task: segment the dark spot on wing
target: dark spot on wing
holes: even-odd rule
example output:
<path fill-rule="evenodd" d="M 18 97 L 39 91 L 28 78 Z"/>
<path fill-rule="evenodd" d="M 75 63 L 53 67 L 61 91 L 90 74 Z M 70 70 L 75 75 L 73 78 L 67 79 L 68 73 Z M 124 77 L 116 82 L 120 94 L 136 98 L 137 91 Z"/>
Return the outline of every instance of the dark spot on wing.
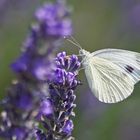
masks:
<path fill-rule="evenodd" d="M 127 67 L 125 67 L 128 72 L 132 73 L 134 70 L 134 68 L 128 65 L 125 66 Z"/>

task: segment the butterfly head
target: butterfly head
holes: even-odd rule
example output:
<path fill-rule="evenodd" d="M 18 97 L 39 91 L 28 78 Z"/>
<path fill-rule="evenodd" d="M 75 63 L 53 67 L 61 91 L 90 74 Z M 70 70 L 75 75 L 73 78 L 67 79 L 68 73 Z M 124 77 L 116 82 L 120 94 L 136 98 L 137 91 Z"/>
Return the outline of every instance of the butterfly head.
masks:
<path fill-rule="evenodd" d="M 88 55 L 91 53 L 83 49 L 80 49 L 79 52 L 80 55 L 84 57 L 88 56 Z"/>

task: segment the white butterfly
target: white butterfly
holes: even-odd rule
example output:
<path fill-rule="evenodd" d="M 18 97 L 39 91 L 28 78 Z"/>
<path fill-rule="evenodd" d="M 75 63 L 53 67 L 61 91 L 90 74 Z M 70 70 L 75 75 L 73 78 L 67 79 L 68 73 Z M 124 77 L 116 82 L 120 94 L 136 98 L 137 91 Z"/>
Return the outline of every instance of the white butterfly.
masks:
<path fill-rule="evenodd" d="M 79 53 L 83 55 L 82 65 L 83 64 L 85 70 L 85 74 L 87 78 L 89 86 L 94 95 L 102 102 L 109 103 L 115 103 L 123 100 L 129 96 L 130 96 L 134 88 L 134 86 L 140 79 L 140 53 L 125 50 L 117 49 L 104 49 L 91 53 L 83 49 L 81 49 Z"/>
<path fill-rule="evenodd" d="M 85 75 L 86 75 L 89 86 L 92 92 L 101 102 L 110 103 L 116 103 L 121 101 L 127 98 L 133 92 L 134 86 L 140 79 L 140 53 L 125 50 L 117 49 L 104 49 L 91 53 L 81 48 L 80 44 L 72 37 L 71 36 L 72 40 L 68 39 L 67 40 L 80 48 L 80 55 L 82 55 L 82 64 L 85 70 Z"/>

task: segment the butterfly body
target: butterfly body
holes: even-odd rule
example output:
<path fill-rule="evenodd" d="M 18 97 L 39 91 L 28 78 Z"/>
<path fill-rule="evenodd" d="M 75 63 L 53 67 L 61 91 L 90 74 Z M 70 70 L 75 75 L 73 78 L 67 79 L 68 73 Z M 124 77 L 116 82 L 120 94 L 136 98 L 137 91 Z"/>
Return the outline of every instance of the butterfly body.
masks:
<path fill-rule="evenodd" d="M 134 87 L 134 86 L 140 79 L 140 54 L 136 52 L 129 51 L 118 49 L 104 49 L 91 53 L 83 49 L 81 49 L 79 53 L 83 55 L 82 63 L 85 70 L 85 75 L 86 75 L 89 86 L 92 92 L 101 102 L 110 103 L 114 103 L 119 102 L 130 96 L 133 91 Z"/>

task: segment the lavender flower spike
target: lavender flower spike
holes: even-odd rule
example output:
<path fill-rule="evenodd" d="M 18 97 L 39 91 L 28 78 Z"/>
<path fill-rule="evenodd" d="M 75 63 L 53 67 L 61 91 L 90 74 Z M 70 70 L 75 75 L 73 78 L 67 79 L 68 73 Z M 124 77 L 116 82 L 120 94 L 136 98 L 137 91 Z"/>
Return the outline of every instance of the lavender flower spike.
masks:
<path fill-rule="evenodd" d="M 55 76 L 53 80 L 49 81 L 49 87 L 50 97 L 49 99 L 53 109 L 53 113 L 52 111 L 51 114 L 46 114 L 46 111 L 42 112 L 40 119 L 41 122 L 45 129 L 44 131 L 39 129 L 36 132 L 38 140 L 64 140 L 73 139 L 73 137 L 71 136 L 74 125 L 72 119 L 75 115 L 73 111 L 73 110 L 76 106 L 74 103 L 76 96 L 74 93 L 75 88 L 81 83 L 77 79 L 78 70 L 80 66 L 80 63 L 76 55 L 67 56 L 65 52 L 63 52 L 58 54 L 56 58 L 56 62 L 57 68 L 54 70 Z M 48 109 L 47 113 L 50 109 L 48 105 Z"/>
<path fill-rule="evenodd" d="M 61 68 L 61 63 L 56 65 L 54 61 L 54 53 L 61 44 L 62 38 L 64 36 L 69 36 L 72 32 L 71 21 L 69 17 L 69 11 L 66 6 L 63 0 L 59 0 L 54 3 L 47 3 L 38 9 L 35 14 L 36 21 L 33 25 L 32 23 L 29 33 L 27 37 L 23 43 L 21 54 L 11 65 L 12 70 L 16 74 L 17 78 L 12 83 L 10 87 L 7 92 L 7 95 L 4 100 L 6 102 L 1 102 L 2 107 L 2 111 L 0 113 L 0 139 L 11 140 L 28 140 L 35 139 L 34 131 L 37 129 L 36 135 L 37 135 L 36 139 L 43 140 L 45 136 L 47 140 L 58 137 L 60 134 L 60 138 L 65 137 L 69 137 L 73 128 L 73 124 L 69 117 L 72 113 L 73 108 L 74 106 L 73 102 L 75 98 L 73 94 L 73 89 L 77 86 L 78 82 L 76 79 L 75 69 L 79 64 L 78 60 L 71 57 L 62 56 L 58 56 L 57 59 L 64 59 L 69 66 L 67 67 L 70 71 L 66 71 L 65 68 Z M 41 122 L 48 131 L 44 134 L 39 130 L 38 125 Z M 60 99 L 64 96 L 67 102 L 62 104 L 58 103 L 59 106 L 56 106 L 57 102 L 63 101 L 65 100 Z M 60 74 L 63 74 L 63 77 L 60 83 L 58 82 Z M 44 120 L 42 121 L 43 118 L 49 120 L 50 124 L 48 125 Z M 64 111 L 60 110 L 60 106 L 64 105 Z M 69 95 L 60 95 L 61 92 Z M 72 66 L 72 61 L 74 62 Z M 66 88 L 61 88 L 64 86 Z M 59 94 L 58 97 L 57 90 Z M 58 62 L 61 60 L 57 60 Z"/>
<path fill-rule="evenodd" d="M 44 35 L 47 36 L 52 36 L 59 37 L 68 36 L 72 34 L 72 23 L 70 19 L 69 20 L 70 12 L 70 11 L 68 7 L 67 8 L 64 0 L 57 0 L 57 2 L 56 4 L 48 3 L 44 4 L 44 6 L 38 9 L 35 14 L 36 19 L 41 23 L 42 31 L 44 31 Z"/>

